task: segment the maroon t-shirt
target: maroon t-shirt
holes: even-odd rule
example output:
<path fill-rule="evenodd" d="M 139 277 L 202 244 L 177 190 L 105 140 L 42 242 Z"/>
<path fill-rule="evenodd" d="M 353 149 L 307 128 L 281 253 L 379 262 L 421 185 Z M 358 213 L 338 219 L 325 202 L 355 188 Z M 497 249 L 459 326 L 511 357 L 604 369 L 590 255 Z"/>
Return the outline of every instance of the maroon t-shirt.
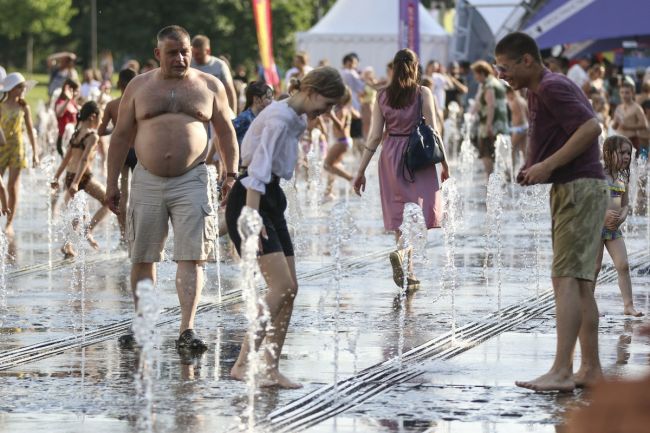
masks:
<path fill-rule="evenodd" d="M 582 90 L 564 75 L 551 72 L 544 68 L 542 78 L 536 92 L 528 90 L 529 126 L 528 134 L 529 140 L 528 154 L 525 169 L 548 158 L 562 147 L 580 126 L 589 120 L 596 117 L 591 105 Z M 600 159 L 600 152 L 597 137 L 586 150 L 569 163 L 554 170 L 546 183 L 564 183 L 583 178 L 605 179 L 605 175 Z"/>

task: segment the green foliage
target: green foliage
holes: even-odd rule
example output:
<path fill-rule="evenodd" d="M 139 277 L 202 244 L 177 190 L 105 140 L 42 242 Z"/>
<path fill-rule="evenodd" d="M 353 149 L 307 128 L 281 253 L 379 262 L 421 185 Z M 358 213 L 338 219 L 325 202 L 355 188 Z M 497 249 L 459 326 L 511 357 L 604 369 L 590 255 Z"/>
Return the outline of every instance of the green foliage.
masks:
<path fill-rule="evenodd" d="M 153 57 L 156 33 L 166 25 L 177 24 L 186 28 L 191 35 L 204 34 L 210 38 L 213 54 L 229 56 L 233 66 L 242 63 L 252 70 L 259 57 L 251 0 L 195 0 L 178 2 L 157 0 L 97 0 L 98 50 L 111 50 L 117 69 L 129 58 L 135 58 L 141 62 Z M 20 11 L 17 18 L 10 23 L 0 19 L 0 62 L 22 65 L 24 57 L 24 35 L 11 46 L 3 43 L 10 33 L 14 38 L 28 28 L 41 31 L 46 37 L 39 37 L 35 46 L 35 57 L 39 60 L 49 53 L 65 49 L 75 51 L 79 56 L 81 65 L 88 65 L 90 61 L 90 0 L 0 0 L 1 10 Z M 272 9 L 273 45 L 276 62 L 282 69 L 290 67 L 295 50 L 295 32 L 307 30 L 334 4 L 336 0 L 271 0 Z M 56 33 L 49 21 L 63 23 Z M 37 63 L 41 70 L 44 63 Z M 49 5 L 43 11 L 44 4 Z"/>
<path fill-rule="evenodd" d="M 65 35 L 70 33 L 69 21 L 77 11 L 72 7 L 72 0 L 0 0 L 0 10 L 4 11 L 5 16 L 0 21 L 0 34 L 11 40 L 15 39 L 26 33 L 36 35 L 46 34 Z"/>

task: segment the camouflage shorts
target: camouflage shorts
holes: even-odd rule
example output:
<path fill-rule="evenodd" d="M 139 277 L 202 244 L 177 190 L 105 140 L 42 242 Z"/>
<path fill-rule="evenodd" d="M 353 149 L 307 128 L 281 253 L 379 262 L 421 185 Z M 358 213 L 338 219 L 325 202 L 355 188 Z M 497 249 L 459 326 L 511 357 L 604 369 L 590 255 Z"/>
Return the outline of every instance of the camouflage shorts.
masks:
<path fill-rule="evenodd" d="M 601 233 L 608 201 L 607 186 L 604 180 L 584 178 L 562 184 L 553 184 L 550 196 L 552 223 L 553 258 L 552 269 L 552 277 L 571 277 L 585 280 L 594 281 L 595 277 L 597 255 L 602 242 Z"/>

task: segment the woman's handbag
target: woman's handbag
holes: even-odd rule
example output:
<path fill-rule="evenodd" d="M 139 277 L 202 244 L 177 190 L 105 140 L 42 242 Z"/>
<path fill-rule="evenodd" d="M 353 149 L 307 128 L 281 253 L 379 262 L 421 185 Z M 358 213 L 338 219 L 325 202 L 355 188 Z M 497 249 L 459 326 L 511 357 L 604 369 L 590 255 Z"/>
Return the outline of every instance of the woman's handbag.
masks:
<path fill-rule="evenodd" d="M 422 95 L 420 92 L 419 99 L 419 121 L 414 130 L 409 136 L 408 143 L 403 154 L 403 175 L 406 180 L 412 183 L 415 181 L 414 173 L 419 170 L 444 161 L 444 153 L 442 149 L 443 144 L 442 140 L 436 131 L 431 126 L 426 124 L 425 118 L 422 114 Z M 407 179 L 407 172 L 409 177 Z"/>

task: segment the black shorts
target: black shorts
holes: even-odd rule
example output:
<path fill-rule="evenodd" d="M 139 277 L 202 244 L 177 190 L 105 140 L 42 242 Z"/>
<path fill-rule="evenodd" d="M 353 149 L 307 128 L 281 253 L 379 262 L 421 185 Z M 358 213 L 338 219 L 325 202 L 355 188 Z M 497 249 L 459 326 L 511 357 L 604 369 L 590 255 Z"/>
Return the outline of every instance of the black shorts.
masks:
<path fill-rule="evenodd" d="M 137 157 L 134 148 L 130 147 L 129 150 L 124 166 L 129 167 L 132 172 L 137 164 Z"/>
<path fill-rule="evenodd" d="M 353 118 L 351 122 L 350 129 L 350 134 L 353 139 L 363 138 L 363 128 L 362 119 L 358 118 Z"/>
<path fill-rule="evenodd" d="M 273 181 L 266 185 L 266 192 L 261 196 L 259 212 L 267 234 L 267 239 L 260 237 L 261 245 L 260 255 L 264 255 L 279 252 L 283 252 L 285 256 L 290 257 L 294 256 L 294 249 L 284 215 L 287 205 L 286 197 L 279 184 L 279 179 L 275 177 Z M 241 240 L 237 227 L 237 221 L 246 202 L 246 188 L 241 184 L 241 180 L 245 175 L 238 179 L 229 193 L 226 208 L 225 215 L 229 236 L 241 257 Z"/>

